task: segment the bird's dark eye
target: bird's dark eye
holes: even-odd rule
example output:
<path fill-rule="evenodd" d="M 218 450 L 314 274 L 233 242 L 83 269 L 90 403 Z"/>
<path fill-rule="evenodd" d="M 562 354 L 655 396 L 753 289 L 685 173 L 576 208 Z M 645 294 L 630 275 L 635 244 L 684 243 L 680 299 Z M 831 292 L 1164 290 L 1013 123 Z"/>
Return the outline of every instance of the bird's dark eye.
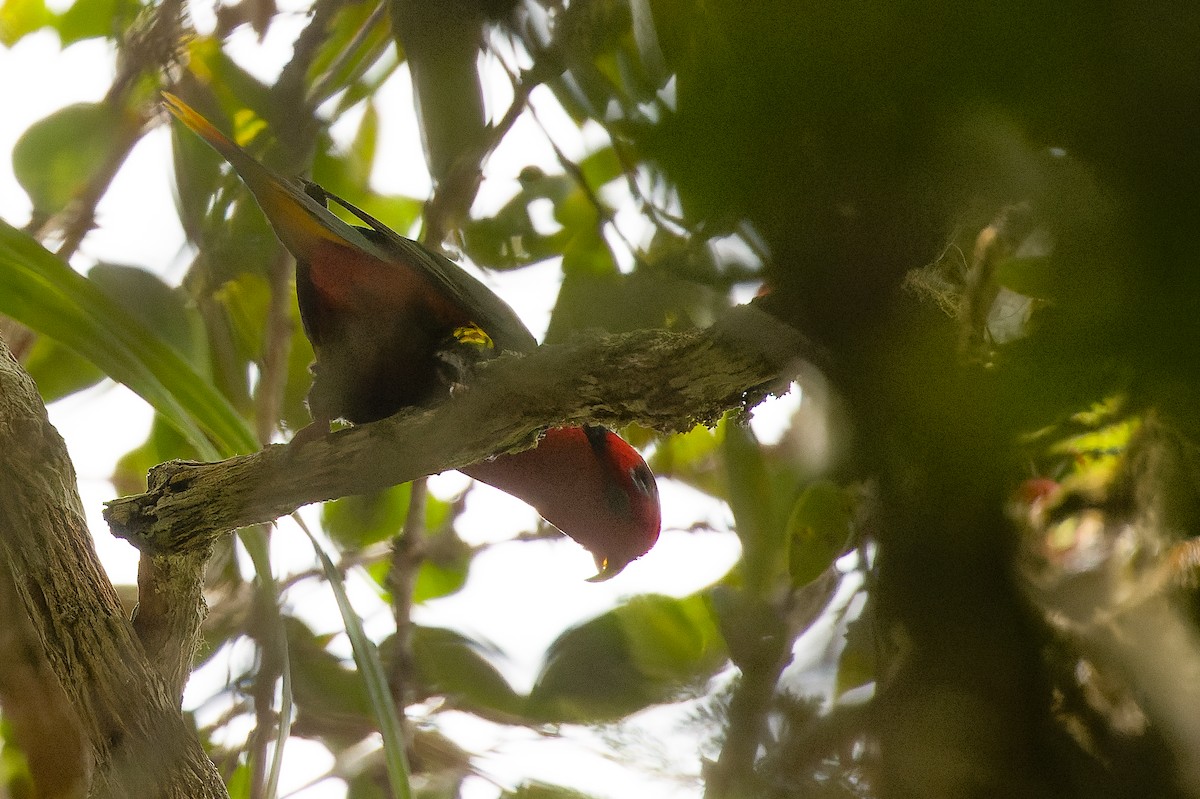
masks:
<path fill-rule="evenodd" d="M 657 494 L 657 487 L 653 475 L 648 467 L 640 464 L 630 469 L 630 478 L 633 484 L 640 493 L 646 496 L 653 496 Z"/>
<path fill-rule="evenodd" d="M 605 497 L 609 510 L 615 515 L 622 518 L 630 516 L 631 504 L 629 496 L 614 483 L 609 483 L 605 489 Z"/>

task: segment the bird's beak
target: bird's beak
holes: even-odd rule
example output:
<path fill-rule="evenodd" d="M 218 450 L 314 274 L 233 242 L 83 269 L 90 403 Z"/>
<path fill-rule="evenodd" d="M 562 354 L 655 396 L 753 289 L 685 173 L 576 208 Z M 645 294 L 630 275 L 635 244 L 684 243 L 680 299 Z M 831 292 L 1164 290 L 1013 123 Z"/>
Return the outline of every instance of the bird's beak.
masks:
<path fill-rule="evenodd" d="M 599 555 L 595 555 L 595 560 L 599 573 L 587 579 L 587 582 L 595 583 L 604 582 L 612 578 L 621 573 L 627 564 L 617 564 L 609 559 Z"/>

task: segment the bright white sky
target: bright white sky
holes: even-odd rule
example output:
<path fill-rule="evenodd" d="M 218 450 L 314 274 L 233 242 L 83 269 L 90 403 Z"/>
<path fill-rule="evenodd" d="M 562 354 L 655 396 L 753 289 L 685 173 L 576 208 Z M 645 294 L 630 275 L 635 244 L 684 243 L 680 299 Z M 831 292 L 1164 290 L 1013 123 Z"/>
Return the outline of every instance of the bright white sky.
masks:
<path fill-rule="evenodd" d="M 658 546 L 612 581 L 594 585 L 583 580 L 595 572 L 589 554 L 569 540 L 496 546 L 477 558 L 465 590 L 417 609 L 418 622 L 456 628 L 497 644 L 508 658 L 498 665 L 518 690 L 528 690 L 547 646 L 568 626 L 609 609 L 624 597 L 652 591 L 681 597 L 712 583 L 736 561 L 739 550 L 725 505 L 671 480 L 660 479 L 665 529 Z M 528 731 L 513 731 L 458 713 L 442 721 L 452 738 L 481 755 L 477 763 L 499 785 L 509 788 L 528 778 L 576 787 L 598 796 L 696 797 L 699 783 L 650 774 L 612 761 L 591 732 L 566 730 L 562 741 L 550 742 Z M 11 50 L 0 49 L 0 180 L 0 217 L 17 226 L 28 221 L 29 203 L 13 177 L 9 153 L 18 136 L 32 123 L 69 103 L 101 100 L 111 81 L 113 57 L 107 44 L 88 40 L 61 51 L 53 33 L 28 35 Z M 98 209 L 98 229 L 89 235 L 73 265 L 84 270 L 100 259 L 146 267 L 177 283 L 191 259 L 174 211 L 170 147 L 166 128 L 159 128 L 139 144 Z M 109 478 L 117 458 L 143 440 L 152 418 L 148 406 L 124 387 L 109 383 L 52 405 L 51 418 L 66 440 L 79 473 L 81 493 L 103 562 L 116 583 L 133 583 L 137 558 L 131 547 L 111 537 L 100 515 L 101 502 L 114 497 Z M 399 72 L 377 96 L 381 115 L 380 156 L 373 179 L 381 190 L 424 197 L 429 190 L 406 71 Z M 524 119 L 491 159 L 479 204 L 495 208 L 516 192 L 515 175 L 531 163 L 552 173 L 561 171 L 540 129 Z M 473 491 L 458 530 L 470 544 L 505 541 L 520 530 L 532 529 L 535 513 L 522 503 L 485 486 Z M 559 277 L 558 263 L 549 263 L 489 281 L 515 308 L 536 335 L 545 330 Z M 268 81 L 290 55 L 291 42 L 306 21 L 303 14 L 284 13 L 262 45 L 245 29 L 232 39 L 229 50 L 238 61 Z M 679 733 L 680 713 L 651 710 L 631 728 L 660 744 L 666 773 L 697 774 L 696 739 Z M 604 140 L 599 128 L 578 132 L 546 94 L 535 93 L 539 114 L 560 147 L 571 157 L 580 157 Z M 287 746 L 283 796 L 321 777 L 332 763 L 322 746 L 294 739 Z M 307 582 L 286 598 L 320 631 L 339 630 L 341 623 L 326 585 Z M 275 535 L 274 559 L 280 577 L 313 567 L 310 549 L 298 531 L 284 524 Z M 391 617 L 366 578 L 351 576 L 351 595 L 373 634 L 386 635 Z M 798 404 L 794 395 L 757 409 L 753 425 L 761 438 L 776 440 Z M 196 702 L 223 684 L 230 660 L 200 671 L 189 691 L 188 702 Z M 647 228 L 627 204 L 618 221 L 631 241 L 641 241 Z M 442 497 L 458 493 L 468 481 L 452 473 L 431 480 L 431 489 Z M 326 781 L 293 794 L 308 799 L 344 796 L 340 782 Z M 469 782 L 464 799 L 495 797 L 500 789 L 483 779 Z M 347 141 L 359 119 L 354 112 L 334 126 L 335 137 Z M 202 30 L 211 24 L 208 8 L 193 5 L 194 21 Z M 501 79 L 494 99 L 502 114 L 509 90 Z M 200 721 L 209 721 L 226 708 L 204 708 Z M 682 533 L 699 521 L 713 533 Z M 227 655 L 234 661 L 249 655 L 236 649 Z M 621 186 L 609 200 L 620 203 Z"/>

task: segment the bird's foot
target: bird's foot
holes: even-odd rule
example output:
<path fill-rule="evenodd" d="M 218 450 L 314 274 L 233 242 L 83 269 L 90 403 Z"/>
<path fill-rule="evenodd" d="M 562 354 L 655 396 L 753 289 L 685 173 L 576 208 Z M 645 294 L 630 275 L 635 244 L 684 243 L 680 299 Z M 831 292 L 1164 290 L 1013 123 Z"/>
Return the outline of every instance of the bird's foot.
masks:
<path fill-rule="evenodd" d="M 489 335 L 480 327 L 472 323 L 456 328 L 436 354 L 439 364 L 439 374 L 443 382 L 447 385 L 451 396 L 458 396 L 465 392 L 477 364 L 495 355 L 495 345 Z"/>
<path fill-rule="evenodd" d="M 330 434 L 330 419 L 324 419 L 316 418 L 309 424 L 297 431 L 293 436 L 288 443 L 289 448 L 297 449 L 311 442 L 319 440 Z"/>

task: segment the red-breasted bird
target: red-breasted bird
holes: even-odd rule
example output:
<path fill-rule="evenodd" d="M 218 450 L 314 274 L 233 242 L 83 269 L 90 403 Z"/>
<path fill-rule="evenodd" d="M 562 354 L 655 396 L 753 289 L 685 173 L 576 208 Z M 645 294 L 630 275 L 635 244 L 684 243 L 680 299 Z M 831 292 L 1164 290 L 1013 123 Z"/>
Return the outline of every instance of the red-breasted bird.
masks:
<path fill-rule="evenodd" d="M 327 432 L 330 420 L 340 418 L 356 424 L 382 419 L 405 407 L 434 403 L 448 396 L 445 353 L 473 344 L 522 353 L 536 349 L 536 340 L 509 306 L 483 284 L 449 260 L 400 235 L 352 205 L 310 183 L 287 181 L 262 165 L 176 96 L 163 94 L 168 110 L 227 160 L 249 188 L 281 242 L 295 256 L 297 293 L 303 325 L 317 355 L 308 405 L 318 432 Z M 660 533 L 660 507 L 654 476 L 638 452 L 614 433 L 598 426 L 549 429 L 534 449 L 499 456 L 461 470 L 529 503 L 547 520 L 592 552 L 600 572 L 592 580 L 608 579 L 651 548 Z M 325 201 L 334 200 L 366 225 L 350 226 L 328 210 Z"/>

